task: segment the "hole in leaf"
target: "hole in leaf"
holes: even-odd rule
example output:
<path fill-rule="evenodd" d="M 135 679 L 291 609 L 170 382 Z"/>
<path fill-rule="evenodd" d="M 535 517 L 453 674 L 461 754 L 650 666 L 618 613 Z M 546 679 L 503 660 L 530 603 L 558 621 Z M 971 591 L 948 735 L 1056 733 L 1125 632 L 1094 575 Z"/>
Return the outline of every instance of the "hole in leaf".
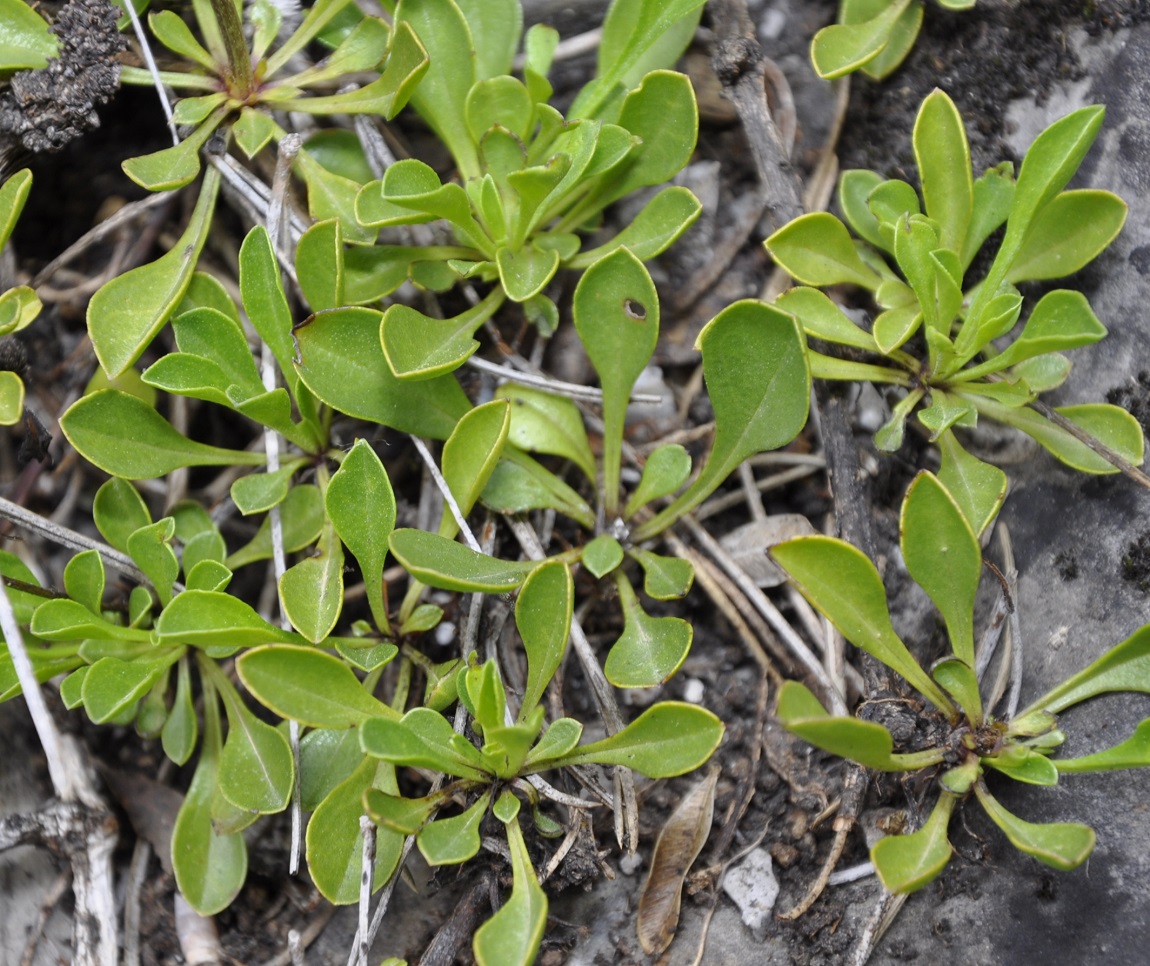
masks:
<path fill-rule="evenodd" d="M 645 307 L 640 303 L 631 299 L 624 299 L 624 312 L 632 319 L 642 321 L 646 319 L 647 315 Z"/>

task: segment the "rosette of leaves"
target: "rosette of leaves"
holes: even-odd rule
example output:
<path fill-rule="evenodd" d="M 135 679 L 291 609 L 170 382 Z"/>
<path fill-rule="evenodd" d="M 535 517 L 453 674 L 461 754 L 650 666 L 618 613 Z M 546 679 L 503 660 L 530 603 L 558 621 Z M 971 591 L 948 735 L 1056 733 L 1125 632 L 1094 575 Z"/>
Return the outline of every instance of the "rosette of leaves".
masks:
<path fill-rule="evenodd" d="M 858 70 L 875 80 L 882 80 L 898 68 L 913 47 L 923 21 L 925 3 L 921 0 L 841 0 L 837 22 L 817 32 L 811 44 L 811 59 L 816 71 L 825 79 L 837 78 Z M 978 0 L 933 0 L 939 7 L 955 11 L 970 10 Z"/>
<path fill-rule="evenodd" d="M 612 578 L 625 616 L 624 631 L 608 653 L 604 670 L 609 680 L 622 687 L 654 686 L 668 679 L 685 661 L 692 638 L 692 626 L 678 617 L 653 617 L 642 608 L 628 570 L 642 571 L 644 593 L 656 600 L 674 600 L 688 593 L 694 574 L 688 562 L 653 552 L 650 542 L 714 491 L 739 464 L 753 454 L 786 445 L 802 430 L 808 414 L 810 382 L 801 334 L 791 317 L 763 302 L 744 300 L 727 307 L 704 328 L 697 341 L 716 422 L 711 452 L 686 486 L 693 469 L 690 455 L 677 443 L 659 447 L 650 454 L 636 488 L 625 499 L 621 489 L 621 454 L 628 401 L 635 381 L 650 361 L 658 339 L 659 307 L 656 290 L 642 262 L 625 248 L 603 256 L 582 275 L 571 305 L 576 330 L 601 380 L 603 430 L 599 461 L 594 457 L 579 408 L 569 399 L 509 383 L 498 390 L 495 404 L 510 407 L 483 432 L 456 430 L 467 439 L 458 450 L 444 452 L 444 472 L 462 506 L 469 507 L 480 497 L 488 507 L 505 513 L 554 508 L 590 532 L 591 538 L 560 556 L 578 562 L 597 579 Z M 455 528 L 439 534 L 404 528 L 391 534 L 390 550 L 419 582 L 456 591 L 508 592 L 521 584 L 532 564 L 498 559 L 453 541 Z M 594 495 L 594 508 L 576 488 L 545 467 L 532 453 L 560 457 L 572 463 Z M 464 447 L 470 452 L 471 471 L 448 470 Z M 674 496 L 658 513 L 648 509 L 653 502 Z"/>
<path fill-rule="evenodd" d="M 32 288 L 23 285 L 10 288 L 0 294 L 0 338 L 16 333 L 28 326 L 39 314 L 42 304 Z M 32 172 L 23 168 L 6 179 L 0 189 L 0 252 L 5 247 L 23 209 L 32 185 Z M 0 425 L 13 425 L 21 420 L 24 410 L 25 389 L 21 372 L 0 369 Z"/>
<path fill-rule="evenodd" d="M 810 352 L 812 374 L 817 378 L 867 381 L 900 387 L 904 392 L 874 440 L 880 449 L 894 452 L 902 442 L 906 420 L 912 411 L 943 451 L 942 476 L 979 533 L 993 517 L 1005 494 L 1005 475 L 965 452 L 953 433 L 985 416 L 1025 432 L 1068 466 L 1089 473 L 1114 473 L 1122 463 L 1142 464 L 1144 442 L 1137 420 L 1117 406 L 1092 403 L 1058 408 L 1052 420 L 1032 407 L 1039 394 L 1062 385 L 1072 365 L 1062 352 L 1099 341 L 1107 334 L 1083 294 L 1066 288 L 1049 291 L 1025 310 L 1019 283 L 1059 278 L 1081 269 L 1105 249 L 1123 226 L 1127 206 L 1115 195 L 1098 189 L 1063 190 L 1083 160 L 1103 121 L 1102 107 L 1085 107 L 1053 123 L 1031 144 L 1016 178 L 1008 161 L 973 179 L 968 144 L 960 115 L 947 94 L 936 90 L 923 101 L 913 132 L 923 198 L 907 183 L 859 170 L 846 172 L 840 181 L 839 204 L 857 239 L 832 213 L 803 214 L 765 241 L 773 259 L 804 285 L 782 295 L 775 304 L 796 316 L 808 336 L 850 349 L 851 359 Z M 868 289 L 880 310 L 867 332 L 816 287 L 846 284 Z M 988 239 L 1000 228 L 1004 229 L 988 271 L 981 279 L 968 278 L 970 267 Z M 1103 457 L 1079 436 L 1090 436 L 1118 458 Z M 875 361 L 859 362 L 859 352 L 871 355 Z"/>
<path fill-rule="evenodd" d="M 225 0 L 193 0 L 191 7 L 199 37 L 177 13 L 166 9 L 148 17 L 155 39 L 191 65 L 186 72 L 162 71 L 161 81 L 184 96 L 175 104 L 175 122 L 191 130 L 176 146 L 123 162 L 129 178 L 151 191 L 170 190 L 189 184 L 201 172 L 201 149 L 220 131 L 250 159 L 287 133 L 275 118 L 283 111 L 323 116 L 363 113 L 391 117 L 401 109 L 428 65 L 426 53 L 406 24 L 391 27 L 379 18 L 364 16 L 351 0 L 316 0 L 286 39 L 276 42 L 284 20 L 279 7 L 270 0 L 241 5 Z M 220 179 L 217 169 L 208 166 L 194 212 L 177 244 L 157 261 L 120 275 L 101 288 L 88 305 L 88 327 L 96 354 L 107 375 L 115 377 L 132 364 L 171 315 L 186 290 L 211 225 Z M 316 220 L 327 220 L 343 209 L 350 211 L 359 185 L 348 176 L 363 152 L 349 152 L 339 136 L 325 131 L 309 140 L 297 157 L 295 168 L 307 185 L 309 209 Z M 335 48 L 319 64 L 300 66 L 299 53 L 318 38 Z M 125 67 L 121 79 L 126 83 L 152 84 L 152 75 L 145 70 Z M 350 92 L 325 93 L 367 73 L 371 80 Z M 239 17 L 246 10 L 247 26 Z"/>
<path fill-rule="evenodd" d="M 924 471 L 915 478 L 904 501 L 900 521 L 902 555 L 911 578 L 922 587 L 944 618 L 952 653 L 926 670 L 915 659 L 892 627 L 881 577 L 866 555 L 845 542 L 822 536 L 802 537 L 776 546 L 770 552 L 798 589 L 850 642 L 889 667 L 930 705 L 921 715 L 922 733 L 931 737 L 912 748 L 898 748 L 890 731 L 877 721 L 831 716 L 804 685 L 788 681 L 780 691 L 776 714 L 788 730 L 817 747 L 880 771 L 933 774 L 940 794 L 930 816 L 918 832 L 885 837 L 872 848 L 871 857 L 882 883 L 892 892 L 911 892 L 928 883 L 944 868 L 952 853 L 946 830 L 956 804 L 973 795 L 1015 848 L 1056 869 L 1074 869 L 1090 855 L 1096 841 L 1093 829 L 1080 823 L 1031 824 L 1007 811 L 990 793 L 985 778 L 989 770 L 1030 785 L 1055 786 L 1060 774 L 1150 766 L 1150 720 L 1141 723 L 1131 738 L 1112 748 L 1080 758 L 1058 759 L 1050 756 L 1066 739 L 1056 715 L 1099 694 L 1115 691 L 1150 692 L 1147 657 L 1150 652 L 1150 626 L 1145 627 L 1014 716 L 998 719 L 985 708 L 976 671 L 980 657 L 975 651 L 973 610 L 981 572 L 980 544 L 959 504 L 936 476 Z"/>
<path fill-rule="evenodd" d="M 590 764 L 623 765 L 655 778 L 680 775 L 706 762 L 721 740 L 724 725 L 708 710 L 677 702 L 656 703 L 618 733 L 581 745 L 582 724 L 568 717 L 546 724 L 541 699 L 564 657 L 571 628 L 574 591 L 570 568 L 560 560 L 539 564 L 521 584 L 514 614 L 527 657 L 526 687 L 515 711 L 494 661 L 481 665 L 456 662 L 457 671 L 445 677 L 452 695 L 437 706 L 418 706 L 403 714 L 374 702 L 346 668 L 325 654 L 292 646 L 272 645 L 247 652 L 236 664 L 246 686 L 273 711 L 315 729 L 304 738 L 305 749 L 317 744 L 340 756 L 339 768 L 329 767 L 321 779 L 341 796 L 353 818 L 365 810 L 379 826 L 378 836 L 392 871 L 398 863 L 404 836 L 412 835 L 431 866 L 462 864 L 478 854 L 484 820 L 491 811 L 506 830 L 514 883 L 509 900 L 473 937 L 477 961 L 496 966 L 531 963 L 546 923 L 547 900 L 535 874 L 517 818 L 521 805 L 515 791 L 525 796 L 540 834 L 561 835 L 562 827 L 539 807 L 539 794 L 526 777 L 568 766 Z M 450 777 L 450 784 L 424 797 L 402 796 L 394 783 L 395 767 L 430 769 Z M 455 730 L 441 712 L 458 695 L 479 745 Z M 329 843 L 308 831 L 308 862 L 325 861 L 320 853 Z M 345 872 L 353 886 L 359 881 L 359 864 L 353 863 Z M 463 809 L 450 817 L 436 815 L 455 801 Z"/>
<path fill-rule="evenodd" d="M 527 317 L 549 332 L 556 326 L 559 313 L 544 291 L 559 268 L 585 269 L 605 253 L 624 244 L 645 261 L 663 251 L 697 218 L 701 204 L 685 187 L 665 187 L 654 196 L 627 227 L 607 243 L 585 251 L 580 232 L 596 225 L 605 207 L 639 189 L 665 183 L 688 163 L 697 138 L 697 105 L 687 76 L 660 68 L 674 62 L 692 37 L 703 5 L 701 0 L 614 2 L 608 12 L 598 50 L 598 75 L 578 95 L 565 117 L 549 103 L 553 89 L 547 78 L 559 35 L 550 27 L 535 25 L 524 34 L 522 79 L 510 75 L 523 23 L 519 0 L 488 0 L 482 3 L 447 0 L 403 0 L 395 5 L 395 20 L 420 37 L 430 56 L 430 67 L 410 101 L 450 151 L 459 181 L 444 181 L 428 164 L 414 158 L 399 161 L 358 193 L 355 210 L 360 223 L 371 228 L 444 220 L 450 228 L 452 243 L 432 246 L 372 246 L 349 250 L 347 267 L 362 300 L 384 297 L 409 278 L 435 290 L 446 288 L 463 278 L 496 284 L 493 295 L 478 308 L 448 321 L 469 338 L 506 297 L 523 304 Z M 430 354 L 445 323 L 398 305 L 385 318 L 384 344 L 400 352 L 418 342 Z"/>

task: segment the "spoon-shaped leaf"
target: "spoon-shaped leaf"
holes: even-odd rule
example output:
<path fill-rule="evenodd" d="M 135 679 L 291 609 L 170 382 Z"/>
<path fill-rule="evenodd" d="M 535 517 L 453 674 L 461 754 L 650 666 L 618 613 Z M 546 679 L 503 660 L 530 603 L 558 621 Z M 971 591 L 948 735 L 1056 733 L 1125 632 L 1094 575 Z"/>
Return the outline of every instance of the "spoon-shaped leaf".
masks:
<path fill-rule="evenodd" d="M 990 795 L 983 782 L 979 780 L 974 787 L 977 797 L 991 819 L 1004 831 L 1013 846 L 1041 862 L 1058 870 L 1067 871 L 1076 868 L 1085 861 L 1093 850 L 1096 839 L 1094 829 L 1080 823 L 1059 823 L 1037 824 L 1022 820 L 1008 811 Z"/>
<path fill-rule="evenodd" d="M 982 757 L 981 764 L 999 771 L 1013 779 L 1024 783 L 1050 787 L 1058 783 L 1059 771 L 1055 765 L 1044 753 L 1021 744 L 1009 744 L 997 755 Z"/>
<path fill-rule="evenodd" d="M 207 235 L 221 177 L 214 167 L 208 167 L 197 203 L 185 231 L 169 251 L 154 262 L 135 268 L 109 281 L 94 294 L 88 306 L 87 316 L 88 329 L 98 360 L 111 379 L 121 374 L 136 360 L 166 321 L 183 297 Z"/>
<path fill-rule="evenodd" d="M 0 188 L 0 251 L 5 246 L 23 209 L 32 185 L 33 175 L 29 169 L 24 168 L 7 178 Z M 10 3 L 24 10 L 29 9 L 16 0 L 9 0 Z"/>
<path fill-rule="evenodd" d="M 252 649 L 237 659 L 237 671 L 246 688 L 264 705 L 282 717 L 315 728 L 343 729 L 356 726 L 373 717 L 399 718 L 397 713 L 370 695 L 346 664 L 328 653 L 309 647 L 286 645 L 275 645 Z"/>
<path fill-rule="evenodd" d="M 187 794 L 176 817 L 171 840 L 172 867 L 180 892 L 195 911 L 203 916 L 212 915 L 226 908 L 239 892 L 247 873 L 247 850 L 242 834 L 217 834 L 213 826 L 211 805 L 218 779 L 221 742 L 219 713 L 214 690 L 208 686 L 204 698 L 204 740 L 198 765 Z"/>
<path fill-rule="evenodd" d="M 330 634 L 341 612 L 343 600 L 343 568 L 344 558 L 341 544 L 330 521 L 323 528 L 317 545 L 318 555 L 307 557 L 287 570 L 278 582 L 281 605 L 292 624 L 308 641 L 318 644 Z"/>
<path fill-rule="evenodd" d="M 781 228 L 766 240 L 765 244 L 773 259 L 790 274 L 804 284 L 819 287 L 850 282 L 873 291 L 882 280 L 861 258 L 847 229 L 835 216 L 824 212 L 814 212 L 800 216 Z"/>
<path fill-rule="evenodd" d="M 893 893 L 911 893 L 932 881 L 947 864 L 953 851 L 947 837 L 947 827 L 957 796 L 942 790 L 928 820 L 919 831 L 905 835 L 889 835 L 879 840 L 871 850 L 871 857 L 878 875 L 886 889 Z"/>
<path fill-rule="evenodd" d="M 1130 691 L 1150 693 L 1150 624 L 1137 631 L 1127 639 L 1112 648 L 1084 669 L 1066 680 L 1017 715 L 1023 717 L 1033 710 L 1045 710 L 1056 714 L 1069 707 L 1099 694 L 1115 691 Z"/>
<path fill-rule="evenodd" d="M 221 753 L 219 789 L 222 795 L 233 805 L 246 811 L 266 814 L 282 811 L 288 804 L 295 779 L 293 755 L 286 736 L 274 727 L 258 719 L 244 704 L 231 684 L 219 673 L 216 683 L 224 699 L 228 718 L 228 734 Z"/>
<path fill-rule="evenodd" d="M 653 617 L 644 611 L 626 575 L 617 571 L 616 582 L 625 619 L 624 631 L 611 648 L 604 666 L 604 672 L 610 682 L 618 687 L 653 687 L 666 681 L 681 667 L 689 652 L 693 636 L 693 626 L 688 622 L 678 617 Z"/>
<path fill-rule="evenodd" d="M 1007 478 L 1003 471 L 974 457 L 963 448 L 952 432 L 948 430 L 940 435 L 939 440 L 942 462 L 938 478 L 959 507 L 976 535 L 980 535 L 994 518 L 1005 499 L 1007 488 Z"/>
<path fill-rule="evenodd" d="M 847 543 L 825 536 L 808 536 L 785 542 L 774 547 L 769 553 L 805 596 L 849 641 L 898 673 L 940 709 L 949 714 L 954 712 L 952 703 L 915 660 L 895 632 L 891 623 L 883 583 L 873 564 L 863 553 Z"/>
<path fill-rule="evenodd" d="M 318 538 L 324 522 L 324 501 L 318 487 L 310 484 L 292 486 L 281 506 L 283 547 L 286 553 L 294 553 L 313 543 Z M 270 515 L 264 519 L 252 540 L 246 545 L 227 557 L 225 564 L 230 570 L 234 571 L 247 564 L 272 557 L 271 520 Z"/>
<path fill-rule="evenodd" d="M 129 479 L 155 478 L 182 467 L 212 465 L 259 466 L 266 461 L 262 454 L 220 448 L 203 444 L 184 437 L 150 406 L 135 396 L 109 388 L 81 398 L 60 418 L 61 429 L 72 444 L 85 458 L 108 473 Z"/>
<path fill-rule="evenodd" d="M 567 565 L 560 561 L 550 561 L 539 565 L 524 581 L 516 603 L 515 618 L 526 652 L 528 665 L 527 679 L 518 720 L 522 722 L 538 704 L 561 662 L 568 643 L 573 612 L 574 590 L 572 575 Z"/>
<path fill-rule="evenodd" d="M 943 91 L 936 89 L 923 101 L 917 116 L 913 133 L 913 142 L 927 215 L 940 226 L 939 243 L 952 252 L 962 251 L 973 208 L 973 184 L 969 147 L 961 116 L 953 102 Z"/>
<path fill-rule="evenodd" d="M 473 949 L 479 966 L 528 966 L 534 959 L 543 935 L 547 920 L 548 900 L 537 879 L 517 819 L 518 801 L 510 790 L 503 792 L 496 806 L 496 814 L 505 823 L 513 873 L 512 895 L 495 915 L 480 927 L 473 940 Z"/>
<path fill-rule="evenodd" d="M 696 341 L 703 354 L 704 375 L 715 415 L 715 437 L 710 455 L 695 481 L 672 504 L 634 532 L 635 543 L 653 537 L 706 498 L 743 460 L 758 452 L 778 448 L 793 439 L 805 425 L 809 409 L 810 375 L 804 339 L 794 318 L 763 302 L 744 299 L 724 309 L 704 329 Z"/>
<path fill-rule="evenodd" d="M 534 763 L 533 770 L 592 762 L 629 767 L 651 778 L 673 777 L 690 771 L 704 763 L 718 746 L 724 731 L 723 723 L 711 712 L 701 707 L 679 702 L 661 702 L 649 708 L 634 721 L 615 735 L 581 747 L 559 759 Z"/>
<path fill-rule="evenodd" d="M 605 510 L 610 517 L 618 513 L 619 479 L 622 437 L 627 403 L 636 379 L 650 361 L 657 342 L 659 329 L 659 308 L 656 290 L 642 262 L 629 251 L 621 248 L 599 260 L 584 273 L 577 286 L 573 299 L 573 312 L 576 329 L 591 361 L 599 375 L 603 394 L 603 489 Z"/>
<path fill-rule="evenodd" d="M 900 520 L 900 544 L 907 569 L 913 579 L 925 590 L 944 617 L 954 655 L 969 668 L 974 666 L 973 609 L 981 574 L 981 555 L 978 541 L 960 508 L 936 476 L 924 470 L 913 481 L 903 502 Z M 981 716 L 981 707 L 964 706 L 968 716 L 977 721 Z"/>
<path fill-rule="evenodd" d="M 247 603 L 226 593 L 203 591 L 186 591 L 175 596 L 157 619 L 154 634 L 159 642 L 165 644 L 185 644 L 198 647 L 250 647 L 269 643 L 302 642 L 300 636 L 276 627 L 266 621 Z"/>
<path fill-rule="evenodd" d="M 497 399 L 477 407 L 462 418 L 444 445 L 441 460 L 443 474 L 463 516 L 470 513 L 500 460 L 509 432 L 511 407 L 506 401 Z M 445 506 L 439 528 L 439 535 L 451 538 L 458 532 L 458 525 L 450 509 Z"/>
<path fill-rule="evenodd" d="M 631 220 L 630 224 L 604 245 L 580 253 L 565 264 L 571 269 L 585 269 L 602 257 L 621 247 L 626 247 L 641 260 L 646 261 L 659 255 L 680 237 L 698 217 L 702 209 L 701 203 L 689 189 L 679 186 L 672 186 L 662 190 Z"/>
<path fill-rule="evenodd" d="M 1070 759 L 1057 759 L 1052 762 L 1060 774 L 1103 771 L 1150 766 L 1150 719 L 1144 719 L 1137 727 L 1131 737 L 1111 748 L 1101 752 Z"/>
<path fill-rule="evenodd" d="M 633 549 L 626 552 L 639 563 L 644 572 L 644 593 L 657 600 L 665 600 L 678 599 L 686 595 L 692 585 L 694 577 L 694 568 L 689 560 L 661 555 L 644 549 Z"/>
<path fill-rule="evenodd" d="M 629 518 L 642 506 L 650 502 L 672 494 L 686 481 L 691 469 L 691 458 L 685 448 L 678 444 L 668 444 L 651 451 L 643 468 L 641 479 L 623 511 L 624 517 Z"/>
<path fill-rule="evenodd" d="M 381 461 L 367 441 L 358 438 L 330 481 L 324 496 L 326 512 L 340 538 L 356 558 L 364 579 L 367 598 L 377 627 L 386 634 L 391 631 L 383 591 L 382 575 L 388 549 L 387 540 L 394 527 L 396 515 L 396 502 L 389 479 Z"/>
<path fill-rule="evenodd" d="M 399 529 L 390 534 L 389 545 L 392 553 L 412 576 L 430 586 L 466 592 L 501 593 L 517 589 L 535 565 L 532 561 L 506 561 L 476 552 L 463 545 L 430 532 L 413 529 Z"/>
<path fill-rule="evenodd" d="M 360 730 L 361 747 L 369 755 L 400 765 L 428 768 L 467 779 L 480 780 L 487 777 L 483 759 L 478 749 L 454 732 L 451 725 L 442 715 L 427 708 L 415 708 L 398 721 L 378 716 L 363 723 Z"/>
<path fill-rule="evenodd" d="M 489 789 L 461 814 L 448 818 L 441 818 L 425 826 L 419 833 L 417 842 L 420 851 L 430 866 L 457 865 L 469 860 L 477 854 L 481 846 L 480 826 L 490 804 L 491 794 Z"/>
<path fill-rule="evenodd" d="M 595 480 L 595 462 L 587 437 L 581 413 L 571 400 L 539 390 L 513 384 L 507 384 L 496 390 L 496 396 L 511 401 L 511 420 L 508 441 L 520 449 L 561 456 L 574 462 L 590 480 Z"/>
<path fill-rule="evenodd" d="M 387 309 L 382 318 L 380 336 L 383 352 L 396 379 L 421 381 L 444 375 L 460 367 L 480 346 L 473 335 L 494 313 L 504 301 L 503 291 L 495 289 L 482 302 L 451 319 L 435 319 L 402 304 L 394 304 Z"/>
<path fill-rule="evenodd" d="M 296 370 L 307 387 L 325 403 L 345 414 L 389 426 L 401 431 L 438 439 L 447 438 L 460 418 L 471 409 L 471 404 L 454 378 L 447 376 L 425 380 L 399 381 L 391 371 L 380 342 L 380 312 L 363 308 L 341 308 L 318 313 L 294 331 L 299 346 Z"/>
<path fill-rule="evenodd" d="M 1007 281 L 1038 280 L 1064 277 L 1081 269 L 1105 249 L 1119 233 L 1126 219 L 1128 207 L 1118 196 L 1106 191 L 1082 189 L 1062 192 L 1044 206 L 1032 223 L 1022 246 L 1007 275 Z"/>

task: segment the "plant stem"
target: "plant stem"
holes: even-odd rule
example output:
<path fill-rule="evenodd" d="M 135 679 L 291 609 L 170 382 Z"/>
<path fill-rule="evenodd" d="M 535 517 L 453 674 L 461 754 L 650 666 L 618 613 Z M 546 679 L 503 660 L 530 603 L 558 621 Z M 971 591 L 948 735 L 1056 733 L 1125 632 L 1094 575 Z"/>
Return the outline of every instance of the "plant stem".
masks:
<path fill-rule="evenodd" d="M 249 52 L 244 38 L 242 24 L 235 3 L 231 0 L 211 0 L 212 9 L 221 32 L 223 43 L 227 54 L 228 64 L 225 73 L 229 91 L 240 100 L 246 100 L 254 91 L 254 76 Z"/>

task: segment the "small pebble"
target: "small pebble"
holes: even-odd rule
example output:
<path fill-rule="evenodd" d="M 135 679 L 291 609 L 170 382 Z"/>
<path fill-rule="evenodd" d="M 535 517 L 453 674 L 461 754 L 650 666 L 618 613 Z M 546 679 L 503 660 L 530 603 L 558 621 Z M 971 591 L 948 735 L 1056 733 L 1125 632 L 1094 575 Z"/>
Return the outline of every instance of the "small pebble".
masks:
<path fill-rule="evenodd" d="M 703 699 L 705 690 L 705 686 L 703 682 L 696 678 L 690 678 L 685 681 L 683 696 L 683 700 L 690 703 L 697 704 L 701 703 Z"/>
<path fill-rule="evenodd" d="M 779 884 L 774 874 L 771 854 L 760 848 L 751 852 L 741 864 L 729 871 L 723 881 L 723 889 L 740 910 L 744 924 L 754 931 L 761 929 L 773 910 L 779 894 Z"/>

